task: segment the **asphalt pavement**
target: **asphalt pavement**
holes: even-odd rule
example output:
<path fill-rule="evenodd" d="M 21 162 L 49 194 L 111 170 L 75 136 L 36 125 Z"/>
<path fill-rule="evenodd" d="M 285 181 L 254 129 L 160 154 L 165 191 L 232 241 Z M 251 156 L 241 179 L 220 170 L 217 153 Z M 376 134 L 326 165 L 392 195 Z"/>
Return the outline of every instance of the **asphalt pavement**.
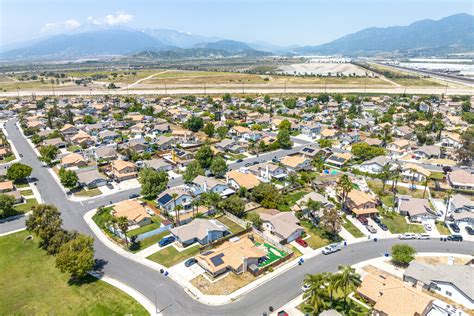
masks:
<path fill-rule="evenodd" d="M 389 251 L 392 245 L 399 241 L 393 239 L 381 240 L 377 242 L 369 241 L 348 246 L 340 252 L 327 256 L 320 255 L 308 260 L 304 264 L 279 275 L 232 303 L 220 306 L 210 306 L 202 304 L 191 297 L 178 284 L 154 270 L 122 256 L 107 247 L 95 238 L 95 257 L 103 263 L 101 272 L 110 277 L 118 280 L 135 289 L 154 303 L 156 294 L 156 304 L 159 309 L 165 309 L 162 314 L 169 315 L 262 315 L 272 305 L 275 309 L 282 306 L 299 294 L 302 280 L 307 273 L 315 273 L 323 271 L 336 271 L 339 264 L 348 265 L 380 256 Z M 10 140 L 14 143 L 19 152 L 23 154 L 22 162 L 33 167 L 32 177 L 36 179 L 38 188 L 42 197 L 46 203 L 54 204 L 61 211 L 64 227 L 68 229 L 74 229 L 80 232 L 95 237 L 88 225 L 84 221 L 83 216 L 87 211 L 110 201 L 115 202 L 127 198 L 130 193 L 138 190 L 130 190 L 121 192 L 102 199 L 96 199 L 91 203 L 70 201 L 48 171 L 37 158 L 35 153 L 17 128 L 12 119 L 6 125 Z M 424 241 L 403 241 L 412 245 L 420 252 L 436 252 L 470 254 L 474 248 L 474 242 L 442 242 L 438 240 L 426 240 Z M 3 225 L 16 225 L 21 228 L 22 220 L 0 224 L 0 233 L 12 227 Z M 269 159 L 263 155 L 253 159 Z M 289 153 L 281 150 L 281 155 Z M 237 164 L 231 168 L 238 168 Z"/>

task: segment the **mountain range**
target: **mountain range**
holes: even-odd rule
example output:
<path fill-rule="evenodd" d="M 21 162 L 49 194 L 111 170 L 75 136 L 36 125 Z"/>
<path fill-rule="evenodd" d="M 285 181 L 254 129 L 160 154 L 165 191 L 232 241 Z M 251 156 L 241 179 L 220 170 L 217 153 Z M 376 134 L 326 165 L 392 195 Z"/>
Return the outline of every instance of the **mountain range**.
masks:
<path fill-rule="evenodd" d="M 142 58 L 200 58 L 237 56 L 250 57 L 256 57 L 274 54 L 295 54 L 306 55 L 311 54 L 334 55 L 366 55 L 389 52 L 407 53 L 414 52 L 432 54 L 474 51 L 474 16 L 464 13 L 454 15 L 438 20 L 423 20 L 415 22 L 407 26 L 379 27 L 368 28 L 355 33 L 344 36 L 328 43 L 316 46 L 305 46 L 279 47 L 263 42 L 248 43 L 226 39 L 199 35 L 167 29 L 152 29 L 136 30 L 123 28 L 88 30 L 71 34 L 63 34 L 20 44 L 15 47 L 9 46 L 0 50 L 0 59 L 65 59 L 85 57 L 116 56 L 134 56 Z"/>

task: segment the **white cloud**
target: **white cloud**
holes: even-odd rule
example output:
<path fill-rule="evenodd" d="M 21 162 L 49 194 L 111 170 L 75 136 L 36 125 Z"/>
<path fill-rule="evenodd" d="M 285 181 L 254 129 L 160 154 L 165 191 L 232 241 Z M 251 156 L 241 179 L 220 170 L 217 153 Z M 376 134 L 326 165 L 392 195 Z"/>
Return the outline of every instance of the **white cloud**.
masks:
<path fill-rule="evenodd" d="M 47 34 L 52 33 L 57 33 L 66 31 L 70 31 L 79 28 L 82 24 L 75 19 L 70 19 L 63 22 L 52 23 L 48 23 L 43 26 L 39 32 Z"/>
<path fill-rule="evenodd" d="M 128 23 L 132 21 L 133 21 L 134 16 L 130 14 L 128 14 L 122 11 L 120 11 L 115 14 L 117 15 L 107 15 L 104 20 L 104 23 L 111 26 L 116 25 Z"/>

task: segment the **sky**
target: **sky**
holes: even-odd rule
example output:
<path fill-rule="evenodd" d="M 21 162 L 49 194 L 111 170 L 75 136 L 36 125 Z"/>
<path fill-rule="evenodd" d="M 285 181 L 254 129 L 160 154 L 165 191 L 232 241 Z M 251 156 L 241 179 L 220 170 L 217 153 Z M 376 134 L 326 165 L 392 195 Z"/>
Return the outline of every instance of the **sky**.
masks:
<path fill-rule="evenodd" d="M 67 32 L 76 32 L 91 26 L 114 27 L 125 27 L 137 29 L 152 28 L 167 28 L 197 34 L 251 42 L 261 41 L 278 45 L 317 45 L 333 40 L 341 36 L 374 26 L 383 27 L 397 25 L 406 25 L 421 19 L 438 19 L 454 14 L 463 12 L 473 14 L 473 0 L 285 0 L 51 0 L 0 0 L 0 46 L 54 35 Z"/>

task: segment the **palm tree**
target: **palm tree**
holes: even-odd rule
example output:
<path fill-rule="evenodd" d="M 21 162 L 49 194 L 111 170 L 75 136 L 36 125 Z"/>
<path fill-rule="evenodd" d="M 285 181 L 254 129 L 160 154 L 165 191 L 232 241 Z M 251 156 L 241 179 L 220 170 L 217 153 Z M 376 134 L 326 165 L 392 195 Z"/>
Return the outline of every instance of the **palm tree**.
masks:
<path fill-rule="evenodd" d="M 325 278 L 324 274 L 321 273 L 312 275 L 308 274 L 304 279 L 304 284 L 309 286 L 309 290 L 303 294 L 303 298 L 306 303 L 303 308 L 304 308 L 304 312 L 313 315 L 317 315 L 325 309 L 326 305 L 324 300 L 325 284 Z"/>
<path fill-rule="evenodd" d="M 175 222 L 176 226 L 179 226 L 179 213 L 177 211 L 176 199 L 178 196 L 179 195 L 175 192 L 174 191 L 171 195 L 173 200 L 175 213 Z"/>
<path fill-rule="evenodd" d="M 179 226 L 180 222 L 180 212 L 183 208 L 183 206 L 181 205 L 177 205 L 175 208 L 175 218 L 176 226 Z"/>
<path fill-rule="evenodd" d="M 423 198 L 425 198 L 425 192 L 426 194 L 428 184 L 431 179 L 432 178 L 428 176 L 428 177 L 425 178 L 424 185 Z"/>
<path fill-rule="evenodd" d="M 382 193 L 381 191 L 382 195 L 385 191 L 386 182 L 390 179 L 391 175 L 391 165 L 388 163 L 384 165 L 378 175 L 379 175 L 380 178 L 382 182 Z"/>
<path fill-rule="evenodd" d="M 337 289 L 342 291 L 344 295 L 344 310 L 347 306 L 347 297 L 355 288 L 361 284 L 361 279 L 359 274 L 355 273 L 355 269 L 349 266 L 339 266 L 339 273 L 337 273 L 334 281 L 334 285 Z"/>
<path fill-rule="evenodd" d="M 347 196 L 352 189 L 352 183 L 349 178 L 348 174 L 344 174 L 338 181 L 336 190 L 340 192 L 341 194 L 342 210 L 345 211 L 346 201 Z"/>
<path fill-rule="evenodd" d="M 119 228 L 122 232 L 124 236 L 124 238 L 126 242 L 127 248 L 128 246 L 128 242 L 127 233 L 129 226 L 128 219 L 124 216 L 122 216 L 118 218 L 117 223 Z"/>
<path fill-rule="evenodd" d="M 449 209 L 450 200 L 453 194 L 452 190 L 448 190 L 447 192 L 446 205 L 446 209 L 444 218 L 444 222 L 446 222 Z"/>
<path fill-rule="evenodd" d="M 416 174 L 417 170 L 413 168 L 410 168 L 411 176 L 411 190 L 414 190 L 415 172 Z"/>
<path fill-rule="evenodd" d="M 394 201 L 396 200 L 397 189 L 398 185 L 398 180 L 400 179 L 400 175 L 402 171 L 401 167 L 400 166 L 396 166 L 398 167 L 393 171 L 392 189 L 393 193 L 393 197 Z"/>

